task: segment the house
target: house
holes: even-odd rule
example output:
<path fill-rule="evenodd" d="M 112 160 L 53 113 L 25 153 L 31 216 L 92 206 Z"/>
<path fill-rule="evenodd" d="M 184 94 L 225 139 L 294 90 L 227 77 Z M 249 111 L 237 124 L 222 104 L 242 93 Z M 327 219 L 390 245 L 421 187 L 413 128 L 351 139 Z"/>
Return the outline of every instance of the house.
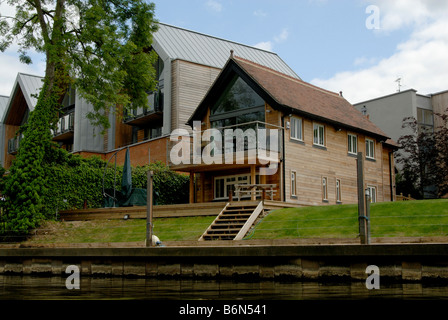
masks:
<path fill-rule="evenodd" d="M 54 140 L 71 152 L 84 156 L 97 155 L 108 161 L 116 153 L 117 163 L 124 164 L 124 152 L 118 152 L 129 146 L 132 165 L 142 165 L 156 161 L 167 162 L 167 140 L 172 130 L 179 128 L 188 128 L 185 124 L 227 61 L 230 49 L 236 50 L 240 56 L 254 61 L 295 78 L 299 78 L 291 68 L 275 53 L 173 26 L 161 23 L 158 30 L 154 35 L 152 48 L 158 55 L 158 60 L 155 66 L 157 72 L 158 86 L 154 92 L 148 92 L 148 104 L 146 108 L 142 108 L 121 116 L 112 113 L 108 115 L 111 126 L 105 133 L 101 134 L 102 129 L 92 125 L 85 115 L 92 110 L 92 106 L 80 97 L 73 89 L 69 89 L 64 99 L 57 130 L 54 134 Z M 8 168 L 19 146 L 20 136 L 16 136 L 19 127 L 26 122 L 28 113 L 34 109 L 36 101 L 33 95 L 38 93 L 42 85 L 42 77 L 19 73 L 15 82 L 3 121 L 5 128 L 5 144 L 1 149 L 5 151 L 1 159 L 4 167 Z"/>
<path fill-rule="evenodd" d="M 348 203 L 357 203 L 357 153 L 362 151 L 365 161 L 365 188 L 369 190 L 372 201 L 393 201 L 395 197 L 393 152 L 397 149 L 395 143 L 379 128 L 340 95 L 309 84 L 298 78 L 239 56 L 232 52 L 225 66 L 187 122 L 190 127 L 189 131 L 180 131 L 170 139 L 170 165 L 172 169 L 190 173 L 190 202 L 227 201 L 235 196 L 234 189 L 241 190 L 241 185 L 254 184 L 274 187 L 268 191 L 273 200 L 303 205 L 314 205 Z M 252 190 L 240 196 L 253 198 L 257 196 Z M 238 150 L 238 138 L 241 143 Z"/>

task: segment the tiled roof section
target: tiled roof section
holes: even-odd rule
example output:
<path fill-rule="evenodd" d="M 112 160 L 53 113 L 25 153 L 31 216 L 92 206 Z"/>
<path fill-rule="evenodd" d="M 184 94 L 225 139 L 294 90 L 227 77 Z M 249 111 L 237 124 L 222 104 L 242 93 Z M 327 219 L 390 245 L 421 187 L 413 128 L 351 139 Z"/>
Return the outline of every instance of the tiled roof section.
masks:
<path fill-rule="evenodd" d="M 161 47 L 171 59 L 179 59 L 218 68 L 223 68 L 230 56 L 230 50 L 234 50 L 235 54 L 273 69 L 296 78 L 300 77 L 275 53 L 239 43 L 219 38 L 193 31 L 161 23 L 159 23 L 159 29 L 154 35 L 154 42 Z"/>
<path fill-rule="evenodd" d="M 373 123 L 364 116 L 346 100 L 338 94 L 315 86 L 299 79 L 294 78 L 269 68 L 239 57 L 234 57 L 234 61 L 280 105 L 292 108 L 296 110 L 300 113 L 311 115 L 320 119 L 337 123 L 347 127 L 369 132 L 383 137 L 388 138 L 386 134 Z"/>

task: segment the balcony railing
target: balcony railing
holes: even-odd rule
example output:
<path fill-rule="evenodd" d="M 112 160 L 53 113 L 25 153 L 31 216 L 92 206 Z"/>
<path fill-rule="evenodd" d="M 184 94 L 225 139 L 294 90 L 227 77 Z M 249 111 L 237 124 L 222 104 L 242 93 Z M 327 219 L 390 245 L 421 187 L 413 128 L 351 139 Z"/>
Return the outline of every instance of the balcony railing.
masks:
<path fill-rule="evenodd" d="M 202 131 L 198 130 L 193 125 L 193 131 L 188 134 L 177 135 L 172 135 L 168 141 L 168 161 L 170 166 L 177 170 L 187 170 L 193 167 L 212 165 L 243 164 L 259 164 L 263 165 L 271 163 L 278 163 L 282 156 L 283 128 L 259 121 L 255 121 L 236 125 L 206 130 Z"/>
<path fill-rule="evenodd" d="M 73 137 L 74 127 L 74 113 L 73 111 L 71 112 L 66 114 L 61 117 L 60 118 L 57 124 L 56 130 L 52 132 L 53 134 L 54 140 L 64 140 L 69 139 Z"/>
<path fill-rule="evenodd" d="M 141 107 L 130 111 L 125 111 L 124 116 L 124 123 L 132 125 L 143 125 L 151 122 L 156 120 L 160 120 L 163 113 L 163 93 L 159 92 L 155 92 L 148 95 L 148 103 L 145 108 Z"/>

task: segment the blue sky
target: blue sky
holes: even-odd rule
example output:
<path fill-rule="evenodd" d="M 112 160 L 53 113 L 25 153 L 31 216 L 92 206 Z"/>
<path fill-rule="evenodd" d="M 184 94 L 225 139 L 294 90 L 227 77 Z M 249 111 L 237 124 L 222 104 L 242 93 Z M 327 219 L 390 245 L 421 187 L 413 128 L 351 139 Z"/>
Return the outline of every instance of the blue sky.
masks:
<path fill-rule="evenodd" d="M 249 45 L 260 47 L 275 52 L 305 81 L 335 92 L 342 91 L 347 100 L 353 103 L 396 92 L 398 87 L 395 80 L 401 77 L 402 90 L 413 88 L 423 95 L 448 89 L 448 1 L 442 0 L 245 0 L 154 0 L 156 7 L 156 16 L 161 22 Z M 43 61 L 36 59 L 33 66 L 23 66 L 18 61 L 16 51 L 10 50 L 0 55 L 0 67 L 3 71 L 0 80 L 0 94 L 9 95 L 16 75 L 18 71 L 43 75 Z M 373 13 L 365 10 L 372 4 L 377 10 L 378 29 L 368 29 L 365 22 Z"/>
<path fill-rule="evenodd" d="M 327 78 L 340 71 L 358 69 L 354 62 L 360 57 L 379 59 L 391 55 L 395 49 L 396 43 L 409 35 L 409 30 L 404 30 L 385 36 L 378 36 L 366 28 L 365 21 L 369 15 L 365 13 L 367 4 L 361 1 L 351 0 L 337 1 L 249 0 L 232 1 L 206 0 L 181 1 L 176 0 L 156 0 L 156 13 L 159 21 L 249 45 L 265 44 L 265 48 L 270 45 L 272 50 L 291 66 L 303 80 L 309 81 L 317 77 Z"/>

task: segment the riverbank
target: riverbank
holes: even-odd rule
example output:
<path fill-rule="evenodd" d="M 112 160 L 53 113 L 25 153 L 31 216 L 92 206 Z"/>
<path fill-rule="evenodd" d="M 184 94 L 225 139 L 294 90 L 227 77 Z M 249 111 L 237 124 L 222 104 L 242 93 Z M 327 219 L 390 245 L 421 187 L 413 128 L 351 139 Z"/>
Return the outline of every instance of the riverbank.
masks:
<path fill-rule="evenodd" d="M 67 276 L 65 272 L 67 266 L 74 265 L 78 267 L 82 276 L 107 277 L 132 277 L 149 278 L 153 277 L 235 279 L 233 278 L 276 279 L 290 278 L 300 280 L 342 280 L 365 281 L 367 266 L 374 265 L 378 266 L 382 280 L 419 282 L 438 281 L 448 281 L 448 244 L 433 243 L 413 244 L 383 244 L 361 245 L 356 244 L 284 245 L 279 244 L 275 245 L 201 246 L 156 247 L 152 248 L 114 248 L 110 247 L 84 248 L 4 248 L 0 249 L 0 274 Z"/>

